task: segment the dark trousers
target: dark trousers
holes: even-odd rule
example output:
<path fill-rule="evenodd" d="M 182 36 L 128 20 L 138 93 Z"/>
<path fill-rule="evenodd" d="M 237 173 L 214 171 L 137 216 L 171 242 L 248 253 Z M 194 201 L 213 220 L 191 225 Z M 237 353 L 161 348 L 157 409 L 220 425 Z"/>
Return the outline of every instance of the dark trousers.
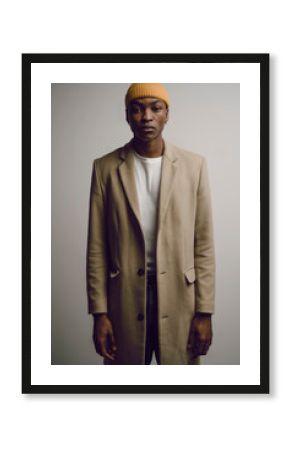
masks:
<path fill-rule="evenodd" d="M 145 365 L 150 365 L 153 355 L 153 351 L 155 353 L 157 364 L 159 364 L 159 356 L 158 333 L 158 300 L 156 272 L 150 273 L 150 271 L 147 275 L 147 290 L 146 329 L 146 337 L 145 360 Z"/>

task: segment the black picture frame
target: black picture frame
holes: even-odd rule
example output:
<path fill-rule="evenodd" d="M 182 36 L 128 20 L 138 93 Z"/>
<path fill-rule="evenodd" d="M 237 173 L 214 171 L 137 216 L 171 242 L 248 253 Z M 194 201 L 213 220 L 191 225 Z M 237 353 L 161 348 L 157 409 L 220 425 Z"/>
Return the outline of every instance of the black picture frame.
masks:
<path fill-rule="evenodd" d="M 270 55 L 265 53 L 194 54 L 177 54 L 22 54 L 22 393 L 62 393 L 123 394 L 127 393 L 154 394 L 229 394 L 233 393 L 248 394 L 269 393 L 269 63 Z M 219 63 L 258 63 L 260 67 L 260 204 L 260 334 L 260 383 L 256 385 L 121 385 L 32 385 L 31 380 L 31 65 L 35 63 L 43 64 L 50 63 L 60 64 L 107 63 L 113 62 L 122 64 L 133 63 L 189 63 L 193 64 L 200 63 L 212 64 Z"/>

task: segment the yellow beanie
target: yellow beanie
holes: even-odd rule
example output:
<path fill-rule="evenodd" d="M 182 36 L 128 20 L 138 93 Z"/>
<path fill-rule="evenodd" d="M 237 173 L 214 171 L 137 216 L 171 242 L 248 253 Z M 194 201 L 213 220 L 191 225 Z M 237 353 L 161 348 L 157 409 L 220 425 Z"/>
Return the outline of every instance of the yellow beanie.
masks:
<path fill-rule="evenodd" d="M 159 83 L 134 83 L 130 85 L 125 98 L 126 108 L 130 102 L 135 99 L 143 97 L 152 97 L 157 98 L 163 100 L 169 107 L 169 96 L 167 91 L 163 85 Z"/>

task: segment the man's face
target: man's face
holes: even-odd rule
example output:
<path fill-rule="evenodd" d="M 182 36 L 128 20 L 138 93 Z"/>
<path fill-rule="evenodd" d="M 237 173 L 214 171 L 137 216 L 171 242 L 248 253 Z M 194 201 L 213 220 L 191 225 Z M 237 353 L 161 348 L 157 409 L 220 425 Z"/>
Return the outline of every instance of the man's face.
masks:
<path fill-rule="evenodd" d="M 131 101 L 128 106 L 126 113 L 127 114 L 126 118 L 135 137 L 142 141 L 147 142 L 157 138 L 161 134 L 165 124 L 168 119 L 168 109 L 164 101 L 156 98 L 147 97 L 145 98 L 141 98 Z"/>

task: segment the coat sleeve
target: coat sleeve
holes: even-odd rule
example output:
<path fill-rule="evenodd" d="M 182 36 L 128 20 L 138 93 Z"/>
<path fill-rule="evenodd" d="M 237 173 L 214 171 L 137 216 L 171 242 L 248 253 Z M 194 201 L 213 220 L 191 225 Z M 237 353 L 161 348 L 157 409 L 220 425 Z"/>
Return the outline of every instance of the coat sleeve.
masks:
<path fill-rule="evenodd" d="M 200 173 L 199 184 L 197 194 L 197 206 L 195 224 L 194 254 L 195 264 L 195 271 L 196 277 L 195 284 L 196 312 L 214 313 L 215 285 L 215 260 L 214 239 L 212 213 L 210 189 L 209 185 L 207 165 L 205 158 L 202 158 Z"/>
<path fill-rule="evenodd" d="M 96 159 L 93 164 L 91 180 L 89 207 L 88 233 L 87 240 L 86 273 L 86 279 L 88 302 L 88 311 L 90 314 L 107 312 L 107 279 L 108 267 L 106 243 L 105 207 L 104 194 L 101 184 L 101 179 L 99 169 L 98 160 Z"/>

